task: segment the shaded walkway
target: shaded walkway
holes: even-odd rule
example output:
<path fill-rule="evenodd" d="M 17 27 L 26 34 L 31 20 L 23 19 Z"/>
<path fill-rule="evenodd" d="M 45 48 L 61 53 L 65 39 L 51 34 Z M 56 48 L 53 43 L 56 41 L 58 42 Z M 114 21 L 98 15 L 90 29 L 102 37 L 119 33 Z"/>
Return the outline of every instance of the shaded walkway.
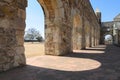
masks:
<path fill-rule="evenodd" d="M 38 57 L 30 58 L 26 61 L 28 61 L 28 65 L 24 67 L 13 69 L 6 72 L 0 73 L 0 80 L 120 80 L 120 47 L 118 47 L 111 45 L 107 46 L 105 50 L 105 46 L 101 45 L 103 46 L 99 46 L 92 48 L 88 48 L 85 50 L 75 50 L 74 53 L 70 54 L 70 55 L 58 57 L 59 56 L 42 56 Z"/>

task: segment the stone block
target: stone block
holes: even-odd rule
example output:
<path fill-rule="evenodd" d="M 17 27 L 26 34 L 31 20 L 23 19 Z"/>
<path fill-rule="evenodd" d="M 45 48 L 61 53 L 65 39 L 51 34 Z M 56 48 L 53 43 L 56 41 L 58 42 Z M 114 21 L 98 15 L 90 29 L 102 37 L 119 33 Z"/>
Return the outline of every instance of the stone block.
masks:
<path fill-rule="evenodd" d="M 7 64 L 3 64 L 3 71 L 9 70 L 10 68 L 10 64 L 9 63 Z"/>
<path fill-rule="evenodd" d="M 15 0 L 4 0 L 5 2 L 10 3 L 14 1 Z"/>
<path fill-rule="evenodd" d="M 17 45 L 19 46 L 23 46 L 24 42 L 24 38 L 23 35 L 20 35 L 16 36 Z"/>
<path fill-rule="evenodd" d="M 3 11 L 1 9 L 0 11 L 0 18 L 3 18 L 5 15 Z"/>
<path fill-rule="evenodd" d="M 17 54 L 23 54 L 25 50 L 23 46 L 20 46 L 15 48 Z"/>
<path fill-rule="evenodd" d="M 7 56 L 6 58 L 5 55 L 4 56 L 0 56 L 0 64 L 5 64 L 3 63 L 8 62 Z"/>
<path fill-rule="evenodd" d="M 25 10 L 21 9 L 18 9 L 18 17 L 22 18 L 24 20 L 26 17 Z"/>
<path fill-rule="evenodd" d="M 9 19 L 3 19 L 1 20 L 0 18 L 0 27 L 5 28 L 9 28 L 10 26 L 9 27 L 10 23 Z"/>
<path fill-rule="evenodd" d="M 14 66 L 18 66 L 25 65 L 26 64 L 25 55 L 21 54 L 17 54 L 14 58 Z"/>

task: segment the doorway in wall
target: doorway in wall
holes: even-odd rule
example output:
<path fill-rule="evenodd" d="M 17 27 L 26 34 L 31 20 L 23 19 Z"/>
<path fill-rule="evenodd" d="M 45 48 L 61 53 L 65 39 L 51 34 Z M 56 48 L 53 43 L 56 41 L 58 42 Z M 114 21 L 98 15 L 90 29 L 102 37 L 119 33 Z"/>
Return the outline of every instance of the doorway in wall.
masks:
<path fill-rule="evenodd" d="M 108 34 L 104 36 L 104 43 L 107 44 L 112 44 L 113 42 L 113 40 L 112 35 Z"/>
<path fill-rule="evenodd" d="M 45 53 L 44 49 L 44 45 L 45 37 L 43 36 L 45 36 L 44 32 L 45 34 L 44 29 L 44 25 L 45 25 L 44 21 L 45 17 L 44 19 L 44 13 L 42 8 L 38 2 L 37 0 L 28 0 L 28 7 L 26 9 L 26 25 L 24 39 L 25 52 L 26 58 L 34 57 L 37 56 L 44 55 Z"/>

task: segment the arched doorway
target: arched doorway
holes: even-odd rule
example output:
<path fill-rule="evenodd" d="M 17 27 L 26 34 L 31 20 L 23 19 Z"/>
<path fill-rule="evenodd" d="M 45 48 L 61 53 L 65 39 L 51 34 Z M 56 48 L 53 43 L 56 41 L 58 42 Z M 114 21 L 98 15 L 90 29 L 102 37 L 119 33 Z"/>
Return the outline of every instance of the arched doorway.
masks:
<path fill-rule="evenodd" d="M 69 7 L 69 1 L 63 1 L 53 0 L 55 1 L 49 0 L 51 1 L 43 0 L 38 0 L 39 3 L 43 9 L 45 17 L 45 54 L 50 55 L 62 55 L 70 53 L 72 51 L 71 46 L 71 24 L 67 24 L 70 23 L 70 19 L 69 18 L 71 17 L 69 17 L 71 13 L 70 9 L 69 11 L 67 7 Z M 63 6 L 61 9 L 61 4 L 60 3 L 64 4 L 62 6 Z"/>
<path fill-rule="evenodd" d="M 26 14 L 27 0 L 17 0 L 13 1 L 12 0 L 3 2 L 5 1 L 0 2 L 4 5 L 0 5 L 0 10 L 3 15 L 0 15 L 1 18 L 0 25 L 2 25 L 0 28 L 0 37 L 1 35 L 0 44 L 0 53 L 1 53 L 0 57 L 2 61 L 1 60 L 0 67 L 0 71 L 4 71 L 12 68 L 24 65 L 26 65 L 26 60 L 24 52 L 24 36 L 26 23 L 25 22 L 26 18 Z M 45 54 L 50 55 L 62 55 L 67 54 L 72 52 L 71 45 L 71 30 L 70 17 L 69 17 L 71 14 L 67 7 L 70 7 L 68 1 L 64 2 L 63 0 L 53 0 L 55 1 L 49 0 L 38 0 L 38 1 L 42 7 L 45 15 L 45 50 Z M 63 4 L 61 8 L 61 3 Z"/>
<path fill-rule="evenodd" d="M 113 39 L 112 35 L 108 34 L 104 35 L 104 44 L 112 44 L 113 43 Z"/>
<path fill-rule="evenodd" d="M 40 4 L 39 5 L 38 1 L 34 0 L 28 0 L 28 5 L 26 9 L 26 26 L 25 31 L 24 40 L 25 54 L 26 58 L 37 56 L 43 55 L 45 54 L 44 47 L 44 41 L 45 39 L 44 34 L 45 36 L 44 27 L 45 23 L 44 22 L 44 15 L 45 15 Z"/>

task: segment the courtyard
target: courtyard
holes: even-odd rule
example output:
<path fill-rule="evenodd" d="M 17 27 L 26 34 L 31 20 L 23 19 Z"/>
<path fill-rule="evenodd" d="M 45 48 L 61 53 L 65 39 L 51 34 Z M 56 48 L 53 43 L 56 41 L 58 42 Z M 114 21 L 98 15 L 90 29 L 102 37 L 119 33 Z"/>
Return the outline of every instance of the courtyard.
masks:
<path fill-rule="evenodd" d="M 33 42 L 26 42 L 24 43 L 25 49 L 25 54 L 26 58 L 35 57 L 36 56 L 40 56 L 45 54 L 45 52 L 44 49 L 45 51 L 44 47 L 45 49 L 44 45 L 44 41 L 43 43 L 37 42 L 31 43 Z"/>
<path fill-rule="evenodd" d="M 102 45 L 100 45 L 95 47 L 89 48 L 88 48 L 85 50 L 74 50 L 74 52 L 68 55 L 64 56 L 47 56 L 49 55 L 36 56 L 27 58 L 27 65 L 22 67 L 17 68 L 9 70 L 5 72 L 0 73 L 0 80 L 120 80 L 120 57 L 119 53 L 120 51 L 119 47 L 117 47 L 113 45 L 107 45 L 109 46 Z"/>

